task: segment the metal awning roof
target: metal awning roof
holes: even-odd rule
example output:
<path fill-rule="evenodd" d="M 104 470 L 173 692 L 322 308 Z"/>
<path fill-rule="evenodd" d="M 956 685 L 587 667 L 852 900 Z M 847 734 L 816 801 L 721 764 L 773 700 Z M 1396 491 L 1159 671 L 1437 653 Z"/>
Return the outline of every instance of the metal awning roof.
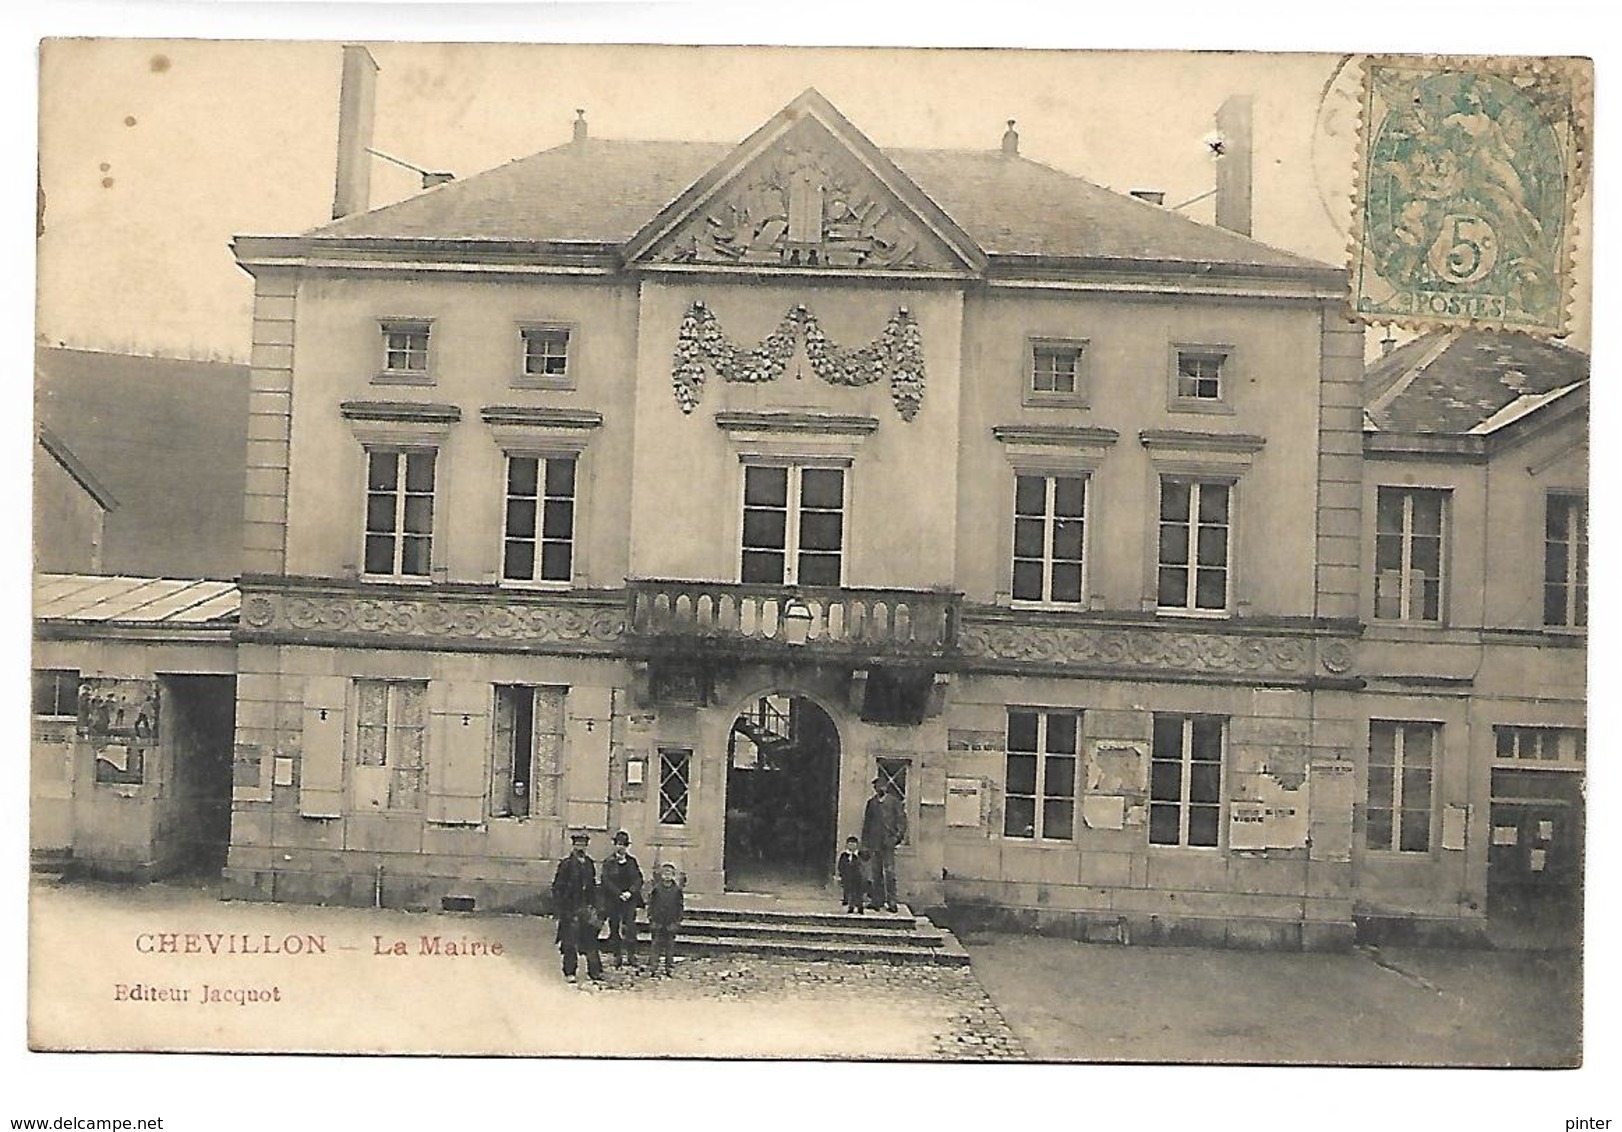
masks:
<path fill-rule="evenodd" d="M 225 581 L 66 574 L 36 574 L 34 580 L 34 620 L 55 623 L 102 623 L 123 625 L 220 626 L 235 622 L 240 606 L 240 592 L 234 583 Z"/>

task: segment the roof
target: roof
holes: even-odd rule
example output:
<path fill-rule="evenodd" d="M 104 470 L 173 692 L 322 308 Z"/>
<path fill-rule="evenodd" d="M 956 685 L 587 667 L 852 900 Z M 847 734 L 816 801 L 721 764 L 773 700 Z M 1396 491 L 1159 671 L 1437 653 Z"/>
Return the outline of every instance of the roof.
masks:
<path fill-rule="evenodd" d="M 35 424 L 95 472 L 98 483 L 119 505 L 105 516 L 101 564 L 110 572 L 146 576 L 235 576 L 240 569 L 247 452 L 248 367 L 243 364 L 144 357 L 79 349 L 41 348 L 36 353 Z"/>
<path fill-rule="evenodd" d="M 228 626 L 235 623 L 242 598 L 235 584 L 226 581 L 67 574 L 36 574 L 34 580 L 34 619 L 46 623 L 87 623 L 175 627 Z"/>
<path fill-rule="evenodd" d="M 312 237 L 622 244 L 736 150 L 734 145 L 708 142 L 588 139 L 555 147 L 486 172 L 435 187 L 403 201 L 326 224 L 310 233 Z M 884 149 L 880 150 L 986 252 L 993 255 L 1079 257 L 1107 260 L 1213 263 L 1311 271 L 1333 270 L 1329 265 L 1172 212 L 1023 157 L 999 151 Z"/>
<path fill-rule="evenodd" d="M 1442 330 L 1421 335 L 1372 363 L 1366 370 L 1363 386 L 1368 421 L 1380 432 L 1480 435 L 1502 428 L 1552 403 L 1589 381 L 1590 357 L 1574 349 L 1511 332 Z"/>

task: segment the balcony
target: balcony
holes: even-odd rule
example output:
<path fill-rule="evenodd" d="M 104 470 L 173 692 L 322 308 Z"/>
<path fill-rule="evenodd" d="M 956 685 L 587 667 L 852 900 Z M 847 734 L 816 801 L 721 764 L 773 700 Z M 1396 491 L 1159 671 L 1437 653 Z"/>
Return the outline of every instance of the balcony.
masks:
<path fill-rule="evenodd" d="M 733 655 L 750 657 L 803 655 L 808 659 L 850 663 L 924 661 L 956 653 L 962 595 L 944 591 L 855 588 L 805 588 L 718 582 L 636 579 L 627 581 L 625 632 L 628 651 L 669 656 Z"/>

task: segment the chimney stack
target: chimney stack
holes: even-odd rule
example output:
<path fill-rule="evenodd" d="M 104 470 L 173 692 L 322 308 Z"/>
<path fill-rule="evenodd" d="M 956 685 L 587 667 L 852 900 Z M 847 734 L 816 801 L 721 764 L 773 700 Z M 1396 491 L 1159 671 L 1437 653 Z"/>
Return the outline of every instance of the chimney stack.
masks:
<path fill-rule="evenodd" d="M 369 208 L 370 168 L 370 149 L 373 137 L 377 65 L 364 45 L 344 45 L 343 50 L 335 188 L 332 212 L 333 220 Z"/>
<path fill-rule="evenodd" d="M 1389 323 L 1386 328 L 1385 336 L 1380 340 L 1381 356 L 1387 355 L 1395 348 L 1397 340 L 1394 335 L 1394 329 Z"/>
<path fill-rule="evenodd" d="M 585 109 L 576 109 L 576 118 L 573 124 L 573 141 L 577 143 L 584 142 L 588 136 L 588 127 L 585 117 Z"/>
<path fill-rule="evenodd" d="M 1015 129 L 1015 120 L 1011 119 L 1007 122 L 1007 128 L 1001 140 L 1001 152 L 1008 156 L 1017 156 L 1019 152 L 1019 135 Z"/>
<path fill-rule="evenodd" d="M 1252 235 L 1252 97 L 1248 95 L 1234 95 L 1225 100 L 1216 113 L 1216 126 L 1222 138 L 1221 150 L 1216 155 L 1216 184 L 1215 221 L 1217 225 L 1246 236 Z"/>
<path fill-rule="evenodd" d="M 1156 206 L 1164 206 L 1165 191 L 1157 190 L 1137 189 L 1129 191 L 1129 195 L 1137 199 Z"/>

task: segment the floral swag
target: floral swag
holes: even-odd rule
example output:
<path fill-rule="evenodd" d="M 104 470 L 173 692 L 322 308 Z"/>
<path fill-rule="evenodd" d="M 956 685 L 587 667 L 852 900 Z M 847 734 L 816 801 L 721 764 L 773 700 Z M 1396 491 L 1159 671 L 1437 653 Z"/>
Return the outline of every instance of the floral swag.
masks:
<path fill-rule="evenodd" d="M 888 376 L 893 403 L 903 420 L 912 421 L 922 402 L 925 378 L 921 333 L 911 313 L 904 307 L 898 309 L 875 341 L 858 347 L 842 348 L 829 339 L 812 313 L 802 304 L 790 308 L 776 329 L 754 348 L 741 348 L 725 336 L 714 313 L 701 301 L 695 301 L 683 317 L 673 358 L 673 380 L 676 398 L 683 413 L 691 413 L 700 401 L 707 368 L 727 382 L 765 382 L 780 379 L 794 353 L 797 340 L 803 335 L 807 360 L 818 377 L 832 385 L 865 386 Z"/>

